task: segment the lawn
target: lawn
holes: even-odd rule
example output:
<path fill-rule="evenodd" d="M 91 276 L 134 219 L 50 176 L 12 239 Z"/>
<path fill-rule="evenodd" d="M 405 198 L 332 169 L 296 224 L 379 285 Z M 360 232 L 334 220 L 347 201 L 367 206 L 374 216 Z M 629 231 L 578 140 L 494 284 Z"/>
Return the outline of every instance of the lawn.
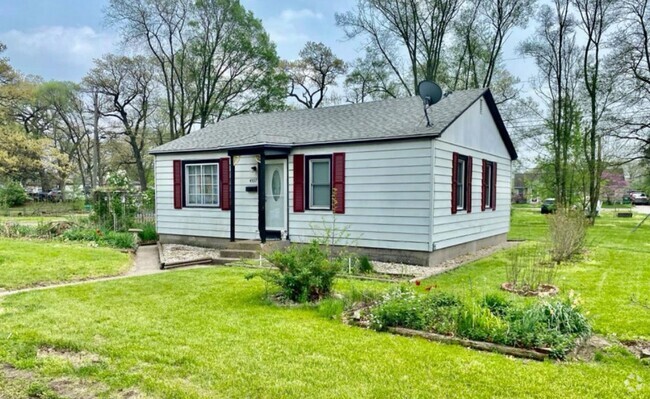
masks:
<path fill-rule="evenodd" d="M 319 397 L 430 397 L 463 398 L 560 397 L 639 398 L 650 397 L 650 366 L 617 348 L 599 354 L 594 362 L 534 362 L 353 327 L 323 316 L 328 313 L 311 306 L 281 307 L 266 301 L 267 286 L 261 279 L 244 280 L 250 271 L 233 267 L 170 271 L 162 274 L 11 295 L 0 299 L 0 363 L 15 365 L 18 378 L 9 378 L 0 368 L 0 389 L 8 399 L 26 397 L 26 392 L 41 392 L 61 380 L 86 389 L 89 397 L 116 397 L 128 392 L 158 398 Z M 590 232 L 590 251 L 582 261 L 562 266 L 557 282 L 564 294 L 573 289 L 579 294 L 598 333 L 650 339 L 650 286 L 648 225 L 629 233 L 642 218 L 620 219 L 605 213 Z M 505 278 L 503 252 L 423 282 L 419 289 L 435 284 L 436 289 L 470 293 L 494 292 Z M 511 237 L 543 240 L 547 220 L 534 210 L 518 209 L 513 214 Z M 337 291 L 386 290 L 386 283 L 338 280 Z"/>
<path fill-rule="evenodd" d="M 248 271 L 234 268 L 212 268 L 170 272 L 164 274 L 34 292 L 6 297 L 0 303 L 0 360 L 38 373 L 39 378 L 59 379 L 63 376 L 85 382 L 96 389 L 97 396 L 110 396 L 129 389 L 154 397 L 166 398 L 309 397 L 427 397 L 465 398 L 522 397 L 613 398 L 631 395 L 624 381 L 638 378 L 650 382 L 650 368 L 619 353 L 604 354 L 600 361 L 591 363 L 564 363 L 527 361 L 351 327 L 319 315 L 317 310 L 309 307 L 279 307 L 264 300 L 265 285 L 261 280 L 244 280 Z M 60 356 L 38 356 L 38 349 L 44 347 L 93 354 L 95 360 L 79 363 L 74 367 Z M 338 289 L 362 288 L 366 283 L 343 281 Z M 646 385 L 633 398 L 650 394 Z"/>
<path fill-rule="evenodd" d="M 104 248 L 93 248 L 86 245 L 53 242 L 36 240 L 32 241 L 0 238 L 0 290 L 10 290 L 39 285 L 44 285 L 120 274 L 128 269 L 131 264 L 131 256 L 114 249 Z"/>

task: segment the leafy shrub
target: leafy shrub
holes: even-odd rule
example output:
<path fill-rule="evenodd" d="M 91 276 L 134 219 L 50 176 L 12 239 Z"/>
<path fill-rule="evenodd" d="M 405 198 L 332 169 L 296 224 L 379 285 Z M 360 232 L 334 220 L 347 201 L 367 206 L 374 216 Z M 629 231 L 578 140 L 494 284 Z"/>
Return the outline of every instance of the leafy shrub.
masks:
<path fill-rule="evenodd" d="M 292 245 L 284 250 L 277 250 L 265 256 L 267 260 L 279 270 L 247 275 L 249 279 L 258 276 L 280 287 L 285 298 L 297 302 L 316 301 L 328 296 L 331 292 L 335 277 L 342 267 L 343 259 L 336 257 L 330 257 L 324 248 L 317 241 L 313 241 L 308 245 Z"/>
<path fill-rule="evenodd" d="M 5 186 L 0 188 L 0 204 L 4 204 L 5 206 L 10 207 L 20 206 L 24 204 L 28 198 L 26 193 L 24 189 L 20 183 L 13 181 L 9 181 Z"/>
<path fill-rule="evenodd" d="M 589 221 L 582 212 L 572 210 L 558 209 L 557 212 L 549 217 L 549 233 L 551 244 L 551 257 L 554 262 L 559 263 L 571 259 L 582 252 L 586 244 L 586 234 Z"/>
<path fill-rule="evenodd" d="M 457 296 L 438 292 L 425 295 L 417 294 L 409 288 L 401 287 L 388 292 L 369 310 L 368 319 L 372 328 L 379 330 L 384 330 L 389 327 L 402 327 L 445 334 L 470 339 L 528 348 L 550 348 L 552 357 L 561 358 L 575 345 L 577 338 L 588 336 L 591 332 L 589 322 L 579 309 L 577 303 L 572 299 L 514 304 L 500 294 L 488 294 L 480 298 L 469 298 L 462 300 Z"/>
<path fill-rule="evenodd" d="M 155 224 L 150 222 L 144 224 L 140 227 L 143 231 L 138 233 L 140 240 L 145 241 L 155 241 L 158 239 L 158 235 L 156 229 Z"/>

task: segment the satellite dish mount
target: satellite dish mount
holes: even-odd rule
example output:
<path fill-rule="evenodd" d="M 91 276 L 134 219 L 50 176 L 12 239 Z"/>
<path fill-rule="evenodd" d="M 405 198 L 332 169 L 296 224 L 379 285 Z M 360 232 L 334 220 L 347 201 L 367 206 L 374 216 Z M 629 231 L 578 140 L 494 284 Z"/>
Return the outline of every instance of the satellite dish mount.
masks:
<path fill-rule="evenodd" d="M 433 105 L 440 101 L 443 95 L 442 90 L 439 85 L 431 81 L 425 80 L 418 83 L 418 89 L 419 95 L 423 101 L 424 111 L 427 122 L 427 127 L 431 126 L 427 110 L 429 106 Z"/>

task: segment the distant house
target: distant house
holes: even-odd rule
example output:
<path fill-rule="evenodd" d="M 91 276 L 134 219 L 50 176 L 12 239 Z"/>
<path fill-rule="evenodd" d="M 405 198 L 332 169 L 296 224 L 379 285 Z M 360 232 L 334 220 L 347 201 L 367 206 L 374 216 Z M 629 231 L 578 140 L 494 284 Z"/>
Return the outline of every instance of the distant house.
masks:
<path fill-rule="evenodd" d="M 420 99 L 415 97 L 305 110 L 235 116 L 153 149 L 155 165 L 157 225 L 161 241 L 226 248 L 231 240 L 287 240 L 303 244 L 323 234 L 324 225 L 345 228 L 349 237 L 345 243 L 376 259 L 431 265 L 451 257 L 505 241 L 509 229 L 511 164 L 517 155 L 489 89 L 456 91 L 428 109 L 431 125 L 427 126 Z"/>

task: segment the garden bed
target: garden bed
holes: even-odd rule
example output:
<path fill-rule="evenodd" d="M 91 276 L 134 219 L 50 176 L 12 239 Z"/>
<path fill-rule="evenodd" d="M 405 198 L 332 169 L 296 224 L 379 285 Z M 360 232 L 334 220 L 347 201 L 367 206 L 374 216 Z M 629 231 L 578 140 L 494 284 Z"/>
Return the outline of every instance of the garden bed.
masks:
<path fill-rule="evenodd" d="M 563 359 L 591 334 L 591 327 L 574 303 L 568 300 L 515 303 L 497 294 L 490 294 L 480 297 L 460 297 L 449 293 L 435 292 L 423 295 L 403 286 L 388 292 L 377 301 L 359 306 L 349 311 L 344 318 L 348 323 L 401 335 L 416 336 L 439 342 L 456 344 L 475 349 L 493 351 L 509 355 L 539 360 L 547 358 Z"/>
<path fill-rule="evenodd" d="M 514 293 L 521 296 L 527 296 L 548 297 L 557 295 L 559 291 L 559 288 L 553 285 L 549 284 L 540 284 L 537 288 L 521 287 L 522 288 L 515 286 L 513 283 L 508 282 L 501 284 L 501 289 L 508 292 Z"/>

